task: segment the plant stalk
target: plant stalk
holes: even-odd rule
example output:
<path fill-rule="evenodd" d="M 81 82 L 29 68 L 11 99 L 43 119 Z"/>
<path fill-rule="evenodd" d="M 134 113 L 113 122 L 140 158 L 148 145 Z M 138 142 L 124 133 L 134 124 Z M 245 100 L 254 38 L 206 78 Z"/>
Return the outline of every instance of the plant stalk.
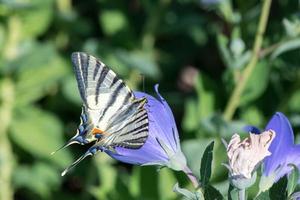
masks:
<path fill-rule="evenodd" d="M 240 189 L 242 190 L 238 190 L 238 199 L 241 200 L 245 200 L 245 189 Z"/>
<path fill-rule="evenodd" d="M 185 166 L 183 170 L 184 172 L 187 176 L 195 188 L 196 189 L 198 189 L 200 186 L 200 184 L 197 178 L 190 169 L 189 167 Z"/>
<path fill-rule="evenodd" d="M 250 60 L 248 64 L 245 68 L 242 74 L 241 79 L 235 87 L 226 107 L 223 116 L 225 120 L 230 121 L 232 118 L 236 110 L 239 105 L 241 96 L 244 89 L 249 78 L 255 67 L 260 56 L 260 52 L 263 40 L 263 36 L 265 32 L 267 24 L 269 13 L 270 12 L 271 0 L 264 0 L 262 11 L 260 16 L 258 28 L 256 33 L 255 40 Z"/>

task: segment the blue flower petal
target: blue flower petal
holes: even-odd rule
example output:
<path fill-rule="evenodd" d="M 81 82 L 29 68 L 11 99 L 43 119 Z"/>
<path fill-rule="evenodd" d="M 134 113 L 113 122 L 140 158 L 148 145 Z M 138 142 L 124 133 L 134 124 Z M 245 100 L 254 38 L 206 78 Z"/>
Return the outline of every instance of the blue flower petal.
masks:
<path fill-rule="evenodd" d="M 294 138 L 293 131 L 289 122 L 285 115 L 279 112 L 277 112 L 271 119 L 265 129 L 266 130 L 272 129 L 276 134 L 276 136 L 271 145 L 269 149 L 270 152 L 272 153 L 271 156 L 267 157 L 264 162 L 264 175 L 268 176 L 269 175 L 277 169 L 278 167 L 283 165 L 286 161 L 286 159 L 294 145 Z"/>
<path fill-rule="evenodd" d="M 248 125 L 249 126 L 246 126 L 243 128 L 245 131 L 249 133 L 260 134 L 261 132 L 257 127 Z"/>

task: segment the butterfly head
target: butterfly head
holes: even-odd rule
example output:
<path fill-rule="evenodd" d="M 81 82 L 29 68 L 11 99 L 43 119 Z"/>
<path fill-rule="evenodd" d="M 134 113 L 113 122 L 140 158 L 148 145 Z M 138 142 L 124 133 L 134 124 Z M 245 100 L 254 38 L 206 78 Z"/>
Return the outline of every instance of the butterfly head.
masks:
<path fill-rule="evenodd" d="M 96 138 L 100 136 L 96 134 L 92 134 L 93 126 L 86 112 L 85 113 L 85 109 L 83 106 L 82 112 L 80 118 L 80 124 L 74 137 L 73 137 L 64 145 L 57 150 L 51 153 L 52 155 L 58 151 L 63 149 L 73 144 L 79 144 L 84 145 L 92 142 L 98 140 L 98 139 Z"/>
<path fill-rule="evenodd" d="M 80 117 L 80 120 L 81 122 L 77 130 L 77 133 L 71 140 L 75 142 L 76 143 L 83 145 L 90 143 L 97 140 L 101 138 L 101 130 L 94 128 L 94 126 L 87 112 L 85 112 L 85 109 L 84 106 Z"/>
<path fill-rule="evenodd" d="M 98 141 L 102 139 L 104 134 L 104 131 L 94 126 L 94 125 L 90 119 L 90 118 L 87 112 L 86 113 L 84 107 L 80 118 L 81 120 L 81 122 L 77 130 L 77 134 L 70 140 L 76 141 L 76 143 L 78 143 L 82 145 L 96 141 Z"/>

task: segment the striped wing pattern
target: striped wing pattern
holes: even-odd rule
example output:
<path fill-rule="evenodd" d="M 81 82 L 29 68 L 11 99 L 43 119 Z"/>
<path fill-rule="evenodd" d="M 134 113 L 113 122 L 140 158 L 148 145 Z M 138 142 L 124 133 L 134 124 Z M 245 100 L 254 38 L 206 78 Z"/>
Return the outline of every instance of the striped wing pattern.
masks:
<path fill-rule="evenodd" d="M 111 124 L 113 125 L 106 131 L 110 133 L 103 142 L 103 146 L 115 146 L 136 149 L 140 148 L 145 142 L 148 136 L 148 118 L 147 111 L 142 107 L 139 108 L 137 107 L 140 102 L 134 102 L 131 107 L 123 111 L 119 116 L 120 120 L 116 119 L 116 122 Z M 135 112 L 131 112 L 134 108 Z M 125 118 L 129 120 L 121 120 Z M 129 115 L 129 113 L 133 113 Z"/>
<path fill-rule="evenodd" d="M 92 56 L 85 53 L 76 52 L 72 54 L 72 61 L 74 68 L 81 97 L 84 103 L 85 111 L 91 119 L 91 123 L 96 127 L 104 131 L 104 137 L 95 144 L 97 145 L 101 145 L 105 147 L 112 147 L 139 148 L 144 144 L 148 136 L 148 116 L 144 106 L 146 99 L 136 99 L 133 93 L 118 76 L 103 63 Z"/>

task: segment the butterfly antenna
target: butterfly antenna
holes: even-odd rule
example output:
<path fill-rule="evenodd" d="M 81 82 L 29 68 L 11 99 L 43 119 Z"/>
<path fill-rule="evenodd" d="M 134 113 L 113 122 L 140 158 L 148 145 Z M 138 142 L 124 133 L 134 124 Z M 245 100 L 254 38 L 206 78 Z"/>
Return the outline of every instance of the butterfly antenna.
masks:
<path fill-rule="evenodd" d="M 94 154 L 92 154 L 92 153 L 88 151 L 89 152 L 87 152 L 83 155 L 80 157 L 75 161 L 61 173 L 61 176 L 63 176 L 70 171 L 70 169 L 74 168 L 75 166 L 87 157 Z"/>
<path fill-rule="evenodd" d="M 53 155 L 57 152 L 63 149 L 64 149 L 72 144 L 77 143 L 79 143 L 75 140 L 70 139 L 72 140 L 69 141 L 64 145 L 51 153 L 51 155 Z"/>

